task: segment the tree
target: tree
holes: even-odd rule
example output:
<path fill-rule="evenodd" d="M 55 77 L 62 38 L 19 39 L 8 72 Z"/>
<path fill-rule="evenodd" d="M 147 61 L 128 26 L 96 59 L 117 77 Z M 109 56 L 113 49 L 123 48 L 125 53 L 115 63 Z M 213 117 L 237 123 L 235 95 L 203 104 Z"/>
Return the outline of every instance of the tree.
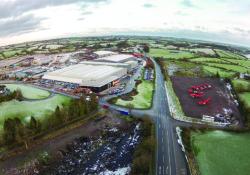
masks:
<path fill-rule="evenodd" d="M 216 77 L 219 78 L 220 78 L 220 75 L 218 71 L 217 70 Z"/>
<path fill-rule="evenodd" d="M 62 114 L 61 116 L 61 111 L 59 106 L 57 106 L 55 110 L 55 125 L 60 125 L 63 121 Z"/>
<path fill-rule="evenodd" d="M 31 130 L 32 134 L 36 134 L 40 132 L 41 130 L 41 123 L 38 121 L 37 121 L 32 115 L 30 121 L 28 128 Z"/>
<path fill-rule="evenodd" d="M 146 44 L 144 44 L 143 49 L 143 50 L 145 53 L 149 53 L 150 51 L 150 49 L 148 45 Z"/>
<path fill-rule="evenodd" d="M 16 134 L 16 129 L 14 124 L 13 119 L 8 119 L 10 118 L 6 119 L 4 122 L 4 125 L 3 130 L 4 128 L 3 135 L 4 142 L 6 145 L 13 144 L 11 143 L 15 142 Z"/>
<path fill-rule="evenodd" d="M 134 107 L 135 106 L 131 103 L 129 103 L 125 106 L 128 108 L 129 112 L 130 115 L 131 113 L 131 112 Z"/>
<path fill-rule="evenodd" d="M 130 46 L 127 41 L 122 41 L 118 43 L 117 44 L 116 46 L 120 49 L 123 48 L 131 47 Z"/>
<path fill-rule="evenodd" d="M 17 118 L 11 119 L 9 119 L 5 120 L 4 125 L 4 132 L 3 136 L 5 144 L 7 145 L 11 145 L 15 143 L 19 143 L 24 142 L 27 148 L 26 139 L 26 130 L 23 124 L 20 119 L 16 117 Z"/>

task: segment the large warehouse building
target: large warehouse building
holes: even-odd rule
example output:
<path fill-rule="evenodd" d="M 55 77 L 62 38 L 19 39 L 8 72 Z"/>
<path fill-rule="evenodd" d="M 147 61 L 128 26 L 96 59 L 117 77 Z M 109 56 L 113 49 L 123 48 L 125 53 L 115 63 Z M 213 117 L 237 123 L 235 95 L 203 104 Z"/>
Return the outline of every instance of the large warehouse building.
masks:
<path fill-rule="evenodd" d="M 125 76 L 135 68 L 138 64 L 136 58 L 131 55 L 116 54 L 112 53 L 112 55 L 107 56 L 97 59 L 93 61 L 85 61 L 78 63 L 80 64 L 70 66 L 53 72 L 50 72 L 44 75 L 43 78 L 44 79 L 56 81 L 72 83 L 77 84 L 82 87 L 90 88 L 93 92 L 100 92 L 110 88 L 116 84 L 121 78 Z M 102 54 L 107 54 L 106 52 Z"/>
<path fill-rule="evenodd" d="M 127 74 L 127 68 L 122 66 L 114 65 L 116 66 L 105 64 L 96 64 L 94 63 L 92 64 L 89 62 L 85 64 L 82 61 L 82 63 L 64 68 L 53 72 L 50 72 L 44 75 L 43 78 L 44 79 L 56 81 L 72 83 L 77 84 L 82 87 L 90 88 L 92 91 L 96 92 L 100 92 L 105 90 L 113 86 L 119 79 Z"/>

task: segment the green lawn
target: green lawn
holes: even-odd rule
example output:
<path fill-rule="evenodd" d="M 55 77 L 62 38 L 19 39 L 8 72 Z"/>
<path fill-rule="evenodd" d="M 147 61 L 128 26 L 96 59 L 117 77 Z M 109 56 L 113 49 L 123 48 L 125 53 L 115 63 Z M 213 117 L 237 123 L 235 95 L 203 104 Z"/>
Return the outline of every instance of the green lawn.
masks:
<path fill-rule="evenodd" d="M 150 56 L 155 57 L 160 57 L 172 59 L 178 59 L 191 58 L 195 57 L 195 54 L 191 53 L 192 52 L 182 51 L 176 50 L 160 49 L 150 49 Z"/>
<path fill-rule="evenodd" d="M 31 102 L 27 101 L 19 101 L 13 100 L 8 102 L 4 102 L 0 104 L 0 130 L 2 130 L 2 126 L 4 122 L 5 119 L 14 117 L 18 117 L 24 121 L 28 121 L 31 115 L 42 120 L 45 115 L 55 110 L 55 108 L 59 105 L 66 104 L 69 102 L 70 98 L 65 96 L 60 95 L 56 95 L 51 98 L 44 100 L 35 101 Z"/>
<path fill-rule="evenodd" d="M 11 90 L 12 91 L 17 90 L 15 89 L 19 89 L 21 90 L 24 97 L 28 99 L 43 99 L 49 96 L 51 94 L 47 91 L 43 90 L 32 87 L 27 85 L 11 84 L 6 84 L 7 88 Z"/>
<path fill-rule="evenodd" d="M 142 83 L 138 85 L 137 89 L 138 93 L 136 96 L 133 96 L 133 100 L 131 101 L 125 101 L 120 99 L 119 98 L 115 104 L 118 105 L 123 106 L 127 106 L 128 104 L 132 104 L 134 108 L 141 109 L 145 109 L 150 108 L 152 100 L 153 95 L 153 91 L 154 85 L 153 87 L 153 82 L 149 81 L 142 81 Z"/>
<path fill-rule="evenodd" d="M 250 169 L 250 150 L 249 152 L 250 144 L 250 133 L 239 134 L 221 131 L 213 131 L 209 132 L 203 133 L 192 132 L 192 136 L 191 138 L 192 142 L 192 146 L 196 155 L 196 158 L 202 175 L 249 175 Z"/>
<path fill-rule="evenodd" d="M 244 92 L 246 93 L 241 93 L 239 96 L 242 101 L 243 101 L 244 105 L 248 108 L 250 108 L 250 92 Z"/>

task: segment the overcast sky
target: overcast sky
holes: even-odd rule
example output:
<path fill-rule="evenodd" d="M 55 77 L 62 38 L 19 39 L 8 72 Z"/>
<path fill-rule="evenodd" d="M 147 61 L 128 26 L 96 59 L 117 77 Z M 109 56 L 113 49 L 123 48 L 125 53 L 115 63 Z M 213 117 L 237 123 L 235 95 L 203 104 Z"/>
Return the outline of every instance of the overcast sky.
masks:
<path fill-rule="evenodd" d="M 0 45 L 4 45 L 28 41 L 55 38 L 77 36 L 94 36 L 118 34 L 155 35 L 169 36 L 209 40 L 250 46 L 250 0 L 1 0 L 0 5 Z"/>

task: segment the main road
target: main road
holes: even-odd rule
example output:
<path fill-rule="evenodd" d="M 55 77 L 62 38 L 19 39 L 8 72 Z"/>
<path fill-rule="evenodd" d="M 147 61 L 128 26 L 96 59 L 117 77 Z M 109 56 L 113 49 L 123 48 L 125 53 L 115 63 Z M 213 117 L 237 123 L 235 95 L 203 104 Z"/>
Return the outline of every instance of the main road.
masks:
<path fill-rule="evenodd" d="M 153 59 L 152 61 L 154 62 L 155 68 L 156 77 L 155 82 L 155 91 L 153 99 L 153 104 L 151 109 L 145 110 L 131 110 L 132 115 L 137 116 L 143 116 L 148 115 L 154 120 L 156 127 L 157 152 L 156 157 L 156 175 L 188 175 L 189 171 L 185 157 L 185 155 L 182 151 L 180 146 L 177 141 L 178 140 L 177 135 L 175 131 L 177 126 L 181 125 L 182 126 L 189 126 L 190 124 L 182 122 L 179 122 L 171 118 L 166 92 L 165 86 L 165 82 L 159 66 Z M 114 110 L 128 110 L 128 109 L 109 104 L 106 101 L 114 96 L 108 96 L 100 99 L 100 104 L 102 105 L 104 104 L 109 105 L 109 109 Z"/>
<path fill-rule="evenodd" d="M 155 85 L 155 92 L 153 102 L 153 106 L 151 110 L 153 111 L 153 117 L 151 113 L 151 115 L 154 119 L 156 124 L 157 150 L 156 160 L 156 175 L 185 175 L 190 174 L 186 162 L 185 155 L 182 151 L 180 146 L 177 141 L 178 140 L 176 132 L 175 133 L 176 127 L 176 121 L 171 118 L 171 116 L 168 103 L 167 98 L 164 79 L 160 69 L 159 65 L 153 60 L 155 67 L 156 76 Z"/>

